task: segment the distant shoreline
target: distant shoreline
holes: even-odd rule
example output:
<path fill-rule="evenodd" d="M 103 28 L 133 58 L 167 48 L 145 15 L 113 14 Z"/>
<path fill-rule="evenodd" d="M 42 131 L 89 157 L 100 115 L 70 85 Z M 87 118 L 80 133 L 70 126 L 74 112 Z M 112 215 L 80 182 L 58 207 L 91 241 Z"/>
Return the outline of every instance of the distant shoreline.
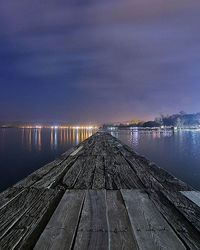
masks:
<path fill-rule="evenodd" d="M 111 126 L 104 127 L 104 129 L 110 132 L 113 132 L 119 130 L 126 130 L 145 131 L 170 131 L 189 130 L 200 130 L 200 127 L 186 127 L 179 128 L 171 126 L 161 127 L 145 127 L 139 126 L 141 127 L 133 126 L 114 126 L 109 125 Z M 86 127 L 68 126 L 35 126 L 31 125 L 33 126 L 0 126 L 0 129 L 98 129 L 98 127 Z"/>

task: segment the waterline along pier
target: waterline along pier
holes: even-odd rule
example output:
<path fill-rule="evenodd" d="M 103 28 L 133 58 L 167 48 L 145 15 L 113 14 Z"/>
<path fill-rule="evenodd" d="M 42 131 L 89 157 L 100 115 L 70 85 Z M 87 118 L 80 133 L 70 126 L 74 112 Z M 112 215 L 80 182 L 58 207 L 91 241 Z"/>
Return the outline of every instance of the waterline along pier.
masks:
<path fill-rule="evenodd" d="M 200 193 L 185 183 L 179 180 L 144 157 L 136 153 L 125 144 L 103 131 L 100 131 L 65 153 L 61 157 L 39 169 L 24 179 L 0 194 L 0 249 L 26 249 L 40 250 L 45 249 L 66 250 L 70 249 L 91 250 L 125 250 L 140 249 L 144 250 L 167 249 L 200 249 Z"/>

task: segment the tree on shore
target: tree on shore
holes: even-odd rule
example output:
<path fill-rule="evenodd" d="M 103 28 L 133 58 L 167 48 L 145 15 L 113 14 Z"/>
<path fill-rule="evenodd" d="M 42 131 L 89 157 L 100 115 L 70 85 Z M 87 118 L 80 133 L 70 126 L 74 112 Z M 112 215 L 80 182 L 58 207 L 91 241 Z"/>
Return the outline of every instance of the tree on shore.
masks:
<path fill-rule="evenodd" d="M 160 117 L 155 118 L 155 122 L 159 123 L 160 126 L 176 126 L 180 128 L 180 127 L 187 126 L 195 126 L 200 125 L 200 113 L 188 114 L 186 112 L 182 111 L 177 114 L 169 115 L 165 115 L 161 114 Z"/>

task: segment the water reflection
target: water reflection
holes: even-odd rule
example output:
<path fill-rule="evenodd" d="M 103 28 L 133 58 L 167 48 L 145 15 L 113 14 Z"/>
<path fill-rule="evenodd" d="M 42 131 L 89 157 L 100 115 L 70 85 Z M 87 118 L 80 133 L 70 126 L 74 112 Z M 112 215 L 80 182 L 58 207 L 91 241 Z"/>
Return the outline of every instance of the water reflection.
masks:
<path fill-rule="evenodd" d="M 88 138 L 90 136 L 97 130 L 89 128 L 60 128 L 56 127 L 48 128 L 41 128 L 39 125 L 37 128 L 7 129 L 0 129 L 0 173 L 1 177 L 0 190 L 1 191 L 8 187 L 12 185 L 45 164 L 53 160 L 67 150 L 73 146 Z"/>
<path fill-rule="evenodd" d="M 200 188 L 200 131 L 196 130 L 189 130 L 191 131 L 181 130 L 174 133 L 171 131 L 149 131 L 137 130 L 133 130 L 120 130 L 111 132 L 113 136 L 115 136 L 133 148 L 137 152 L 156 162 L 160 167 L 164 168 L 171 173 L 177 177 L 188 183 L 199 190 Z"/>
<path fill-rule="evenodd" d="M 169 137 L 173 136 L 174 134 L 173 132 L 168 130 L 164 131 L 148 130 L 142 130 L 135 128 L 133 129 L 127 130 L 123 130 L 111 131 L 111 134 L 119 139 L 123 140 L 127 143 L 128 142 L 131 146 L 135 147 L 139 146 L 139 145 L 143 139 L 147 140 L 148 137 L 148 140 L 154 140 L 162 138 Z"/>
<path fill-rule="evenodd" d="M 86 139 L 92 135 L 96 130 L 92 129 L 69 128 L 61 128 L 53 127 L 50 129 L 46 129 L 38 128 L 34 129 L 30 128 L 25 128 L 21 129 L 21 141 L 23 146 L 30 151 L 34 149 L 35 150 L 41 151 L 41 150 L 43 146 L 43 142 L 42 138 L 45 137 L 45 144 L 46 146 L 46 141 L 49 141 L 49 144 L 52 150 L 57 150 L 58 147 L 65 144 L 71 144 L 75 145 Z M 2 140 L 2 146 L 4 143 L 4 137 L 5 137 L 3 132 L 2 130 L 1 142 Z"/>
<path fill-rule="evenodd" d="M 96 131 L 91 129 L 69 128 L 52 128 L 46 129 L 42 128 L 28 129 L 0 129 L 0 170 L 1 178 L 0 191 L 12 185 L 48 162 L 53 160 L 71 147 L 86 139 Z M 131 146 L 136 151 L 154 161 L 159 165 L 179 178 L 200 190 L 200 131 L 181 131 L 174 133 L 167 131 L 162 133 L 155 131 L 142 131 L 133 129 L 133 130 L 112 131 L 112 134 Z"/>

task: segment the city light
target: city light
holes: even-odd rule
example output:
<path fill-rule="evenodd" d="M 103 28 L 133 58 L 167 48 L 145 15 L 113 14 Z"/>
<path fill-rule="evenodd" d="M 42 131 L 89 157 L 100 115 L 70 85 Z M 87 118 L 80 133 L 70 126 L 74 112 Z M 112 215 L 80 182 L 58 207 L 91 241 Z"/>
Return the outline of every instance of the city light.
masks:
<path fill-rule="evenodd" d="M 43 128 L 50 129 L 48 128 L 53 129 L 70 129 L 77 130 L 81 129 L 90 130 L 96 130 L 100 127 L 96 125 L 77 125 L 73 126 L 65 125 L 58 125 L 54 126 L 50 125 L 26 125 L 24 126 L 17 126 L 18 128 L 27 129 L 45 129 Z"/>
<path fill-rule="evenodd" d="M 39 129 L 43 128 L 41 127 L 43 126 L 38 125 L 34 128 Z"/>

